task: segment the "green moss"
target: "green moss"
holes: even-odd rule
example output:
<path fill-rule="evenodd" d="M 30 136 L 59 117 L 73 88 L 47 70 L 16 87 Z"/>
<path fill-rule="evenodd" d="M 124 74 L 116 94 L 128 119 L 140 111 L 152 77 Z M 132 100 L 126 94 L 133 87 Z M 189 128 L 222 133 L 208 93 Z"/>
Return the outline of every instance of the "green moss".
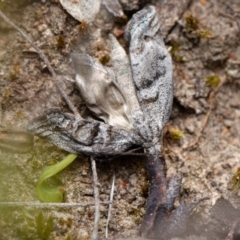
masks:
<path fill-rule="evenodd" d="M 35 20 L 37 20 L 41 19 L 41 14 L 40 13 L 36 11 L 35 13 L 34 11 L 34 16 Z"/>
<path fill-rule="evenodd" d="M 101 64 L 106 65 L 110 60 L 110 56 L 109 55 L 105 55 L 99 59 L 99 61 Z"/>
<path fill-rule="evenodd" d="M 193 15 L 189 13 L 189 15 L 188 13 L 185 17 L 186 24 L 186 28 L 188 32 L 192 32 L 198 30 L 199 26 L 199 22 L 198 18 L 194 17 Z"/>
<path fill-rule="evenodd" d="M 142 213 L 140 208 L 132 208 L 133 212 L 133 215 L 136 217 L 142 217 Z"/>
<path fill-rule="evenodd" d="M 59 49 L 63 49 L 64 48 L 66 44 L 65 39 L 63 35 L 59 35 L 57 41 L 57 48 Z"/>
<path fill-rule="evenodd" d="M 83 33 L 87 31 L 89 28 L 88 24 L 83 20 L 79 26 L 78 25 L 78 29 L 79 33 Z"/>
<path fill-rule="evenodd" d="M 179 55 L 175 55 L 173 59 L 177 62 L 179 63 L 183 63 L 184 61 L 184 57 Z"/>
<path fill-rule="evenodd" d="M 199 19 L 191 14 L 187 14 L 185 17 L 186 24 L 185 27 L 188 33 L 189 33 L 198 38 L 211 38 L 212 36 L 212 31 L 206 28 L 201 28 Z"/>
<path fill-rule="evenodd" d="M 208 29 L 201 29 L 199 33 L 200 38 L 211 38 L 212 36 L 212 31 Z"/>
<path fill-rule="evenodd" d="M 180 47 L 181 46 L 177 43 L 175 42 L 171 44 L 171 48 L 170 53 L 172 57 L 172 58 L 175 62 L 182 63 L 184 62 L 184 57 L 181 55 L 179 55 Z"/>
<path fill-rule="evenodd" d="M 14 72 L 11 72 L 9 76 L 10 80 L 14 80 L 18 78 L 18 74 L 17 76 Z"/>
<path fill-rule="evenodd" d="M 10 80 L 14 80 L 18 78 L 20 74 L 20 66 L 19 65 L 15 65 L 14 64 L 13 69 L 10 74 L 9 76 Z"/>
<path fill-rule="evenodd" d="M 11 89 L 7 89 L 5 92 L 5 97 L 4 95 L 5 99 L 4 100 L 8 101 L 9 99 L 10 98 L 11 98 L 13 93 Z"/>
<path fill-rule="evenodd" d="M 181 130 L 173 128 L 172 127 L 169 131 L 170 138 L 175 141 L 179 141 L 183 138 L 184 134 Z"/>
<path fill-rule="evenodd" d="M 66 224 L 69 229 L 70 227 L 71 229 L 72 225 L 73 222 L 71 218 L 68 218 Z"/>
<path fill-rule="evenodd" d="M 74 45 L 77 44 L 78 40 L 75 36 L 74 38 L 72 38 L 70 42 L 72 42 L 70 43 Z"/>
<path fill-rule="evenodd" d="M 114 22 L 117 24 L 126 24 L 128 21 L 128 17 L 125 15 L 121 16 L 123 17 L 118 17 L 114 19 Z"/>
<path fill-rule="evenodd" d="M 216 75 L 211 75 L 213 76 L 209 76 L 205 77 L 205 81 L 209 86 L 213 87 L 217 87 L 218 86 L 220 82 L 220 78 Z"/>

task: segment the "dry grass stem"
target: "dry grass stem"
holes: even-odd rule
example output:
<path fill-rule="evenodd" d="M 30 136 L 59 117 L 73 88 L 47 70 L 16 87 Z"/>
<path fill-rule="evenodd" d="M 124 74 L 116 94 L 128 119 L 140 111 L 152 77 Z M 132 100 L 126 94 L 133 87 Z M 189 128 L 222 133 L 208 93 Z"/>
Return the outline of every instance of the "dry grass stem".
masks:
<path fill-rule="evenodd" d="M 106 224 L 106 228 L 105 237 L 108 238 L 108 227 L 111 216 L 112 203 L 114 194 L 115 180 L 115 174 L 114 172 L 112 183 L 110 195 L 110 199 L 109 197 L 110 202 L 108 210 L 108 215 Z"/>
<path fill-rule="evenodd" d="M 94 226 L 92 234 L 91 239 L 94 240 L 98 239 L 98 229 L 100 217 L 100 206 L 99 191 L 98 184 L 99 186 L 97 172 L 96 167 L 96 163 L 93 157 L 90 158 L 91 162 L 93 177 L 93 186 L 94 190 L 95 206 L 94 222 Z"/>
<path fill-rule="evenodd" d="M 95 202 L 93 203 L 79 204 L 81 203 L 49 203 L 31 202 L 0 202 L 0 208 L 3 207 L 28 207 L 45 208 L 61 208 L 78 207 L 83 207 L 94 206 L 95 204 Z M 110 201 L 107 201 L 103 202 L 99 202 L 99 204 L 107 205 L 112 203 Z"/>

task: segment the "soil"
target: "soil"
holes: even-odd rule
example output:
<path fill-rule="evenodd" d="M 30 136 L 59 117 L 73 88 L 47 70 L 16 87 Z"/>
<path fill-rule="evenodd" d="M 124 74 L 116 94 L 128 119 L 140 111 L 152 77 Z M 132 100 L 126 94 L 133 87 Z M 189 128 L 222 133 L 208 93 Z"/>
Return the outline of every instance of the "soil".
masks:
<path fill-rule="evenodd" d="M 165 129 L 162 154 L 166 159 L 169 178 L 179 171 L 183 175 L 181 195 L 175 206 L 181 201 L 191 202 L 208 197 L 194 211 L 189 229 L 181 239 L 225 239 L 228 233 L 228 225 L 219 238 L 210 238 L 207 232 L 199 233 L 201 226 L 211 221 L 210 210 L 219 197 L 223 197 L 236 207 L 240 209 L 240 193 L 231 180 L 240 166 L 240 102 L 239 98 L 240 76 L 240 4 L 238 0 L 225 1 L 203 0 L 184 1 L 178 7 L 176 1 L 167 1 L 172 10 L 161 8 L 164 1 L 152 1 L 159 12 L 165 42 L 172 55 L 174 67 L 174 102 L 171 118 Z M 123 19 L 115 18 L 103 8 L 99 13 L 93 26 L 76 21 L 64 10 L 58 1 L 25 1 L 0 2 L 0 8 L 7 16 L 29 35 L 34 42 L 47 56 L 56 72 L 63 82 L 67 93 L 81 113 L 86 109 L 73 82 L 74 76 L 70 55 L 74 51 L 87 52 L 107 65 L 111 65 L 108 56 L 109 49 L 107 35 L 112 32 L 127 51 L 127 44 L 122 37 L 126 24 L 136 10 L 126 11 Z M 71 112 L 61 97 L 44 62 L 39 58 L 38 54 L 22 36 L 1 19 L 0 26 L 0 124 L 5 129 L 24 130 L 31 119 L 40 115 L 47 108 L 57 107 L 66 112 Z M 100 186 L 100 200 L 108 202 L 114 173 L 116 177 L 110 223 L 108 229 L 110 238 L 119 238 L 136 237 L 145 209 L 145 204 L 148 193 L 148 178 L 145 166 L 144 158 L 125 156 L 111 161 L 97 162 L 97 168 Z M 0 239 L 89 239 L 92 233 L 94 218 L 94 205 L 83 207 L 54 208 L 24 207 L 8 207 L 2 204 L 0 214 Z M 0 202 L 38 202 L 35 191 L 37 180 L 44 168 L 61 160 L 68 154 L 42 139 L 35 137 L 33 148 L 24 153 L 9 149 L 0 150 Z M 65 188 L 64 202 L 73 203 L 94 203 L 91 166 L 88 157 L 79 155 L 76 161 L 53 179 L 54 183 L 61 184 Z M 100 215 L 99 237 L 105 238 L 105 230 L 108 213 L 108 205 L 101 204 Z M 173 21 L 166 22 L 171 12 Z M 0 146 L 4 135 L 0 132 Z"/>

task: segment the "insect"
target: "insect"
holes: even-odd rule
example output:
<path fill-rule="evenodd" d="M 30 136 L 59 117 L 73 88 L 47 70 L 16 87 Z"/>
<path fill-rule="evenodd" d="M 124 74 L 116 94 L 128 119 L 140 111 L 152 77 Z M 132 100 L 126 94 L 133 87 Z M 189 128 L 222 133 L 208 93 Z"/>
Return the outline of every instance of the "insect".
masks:
<path fill-rule="evenodd" d="M 110 57 L 112 61 L 112 67 L 103 66 L 87 54 L 72 54 L 72 59 L 76 75 L 76 83 L 86 105 L 95 117 L 87 119 L 63 112 L 58 109 L 48 109 L 39 117 L 35 119 L 29 124 L 28 129 L 32 134 L 45 138 L 60 148 L 73 153 L 83 153 L 90 156 L 100 157 L 129 151 L 137 146 L 143 148 L 145 153 L 150 185 L 149 194 L 146 205 L 146 212 L 139 230 L 140 234 L 148 232 L 153 227 L 154 232 L 157 236 L 159 222 L 164 223 L 166 212 L 172 211 L 174 199 L 178 196 L 182 177 L 176 176 L 167 185 L 166 176 L 166 168 L 164 159 L 159 157 L 161 150 L 161 141 L 164 127 L 170 116 L 173 98 L 172 64 L 171 59 L 162 39 L 158 17 L 155 8 L 149 5 L 134 14 L 126 29 L 125 37 L 129 42 L 129 57 L 114 36 L 110 35 L 111 49 Z M 169 232 L 173 232 L 175 222 L 180 222 L 179 213 L 189 212 L 194 208 L 182 204 L 180 209 L 171 220 L 174 224 L 170 225 Z"/>

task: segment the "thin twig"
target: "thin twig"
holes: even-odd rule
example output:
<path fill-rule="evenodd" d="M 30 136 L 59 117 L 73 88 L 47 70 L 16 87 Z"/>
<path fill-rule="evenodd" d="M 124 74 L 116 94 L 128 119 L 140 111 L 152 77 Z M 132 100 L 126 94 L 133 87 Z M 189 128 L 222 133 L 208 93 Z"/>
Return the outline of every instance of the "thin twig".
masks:
<path fill-rule="evenodd" d="M 52 75 L 55 83 L 61 95 L 64 99 L 68 105 L 70 109 L 76 116 L 80 117 L 80 115 L 75 107 L 72 103 L 67 95 L 63 89 L 61 85 L 61 82 L 59 78 L 56 74 L 50 63 L 48 59 L 41 49 L 39 49 L 36 45 L 26 33 L 12 22 L 0 9 L 0 15 L 4 20 L 6 22 L 21 34 L 32 46 L 38 53 L 40 57 L 44 62 L 47 66 L 48 69 Z"/>
<path fill-rule="evenodd" d="M 99 193 L 98 184 L 99 186 L 97 172 L 96 167 L 96 163 L 93 157 L 91 157 L 91 162 L 93 177 L 94 196 L 95 202 L 95 213 L 94 222 L 94 226 L 92 234 L 91 239 L 94 240 L 98 239 L 98 229 L 100 217 L 100 204 Z"/>
<path fill-rule="evenodd" d="M 115 174 L 114 172 L 113 179 L 111 188 L 110 197 L 110 202 L 108 210 L 108 215 L 106 224 L 106 228 L 105 237 L 108 238 L 108 227 L 111 216 L 112 203 L 113 199 L 114 192 L 115 180 Z"/>
<path fill-rule="evenodd" d="M 48 203 L 30 202 L 0 202 L 0 208 L 3 207 L 28 207 L 45 208 L 61 208 L 78 207 L 83 207 L 94 206 L 95 204 L 95 202 L 93 203 L 79 204 L 81 203 Z M 107 205 L 112 203 L 110 201 L 107 201 L 103 202 L 99 202 L 99 204 Z"/>
<path fill-rule="evenodd" d="M 223 79 L 215 89 L 210 93 L 209 98 L 209 105 L 210 105 L 209 109 L 206 114 L 201 127 L 198 132 L 194 141 L 187 146 L 182 149 L 182 150 L 186 150 L 193 147 L 199 143 L 199 140 L 202 135 L 203 132 L 205 128 L 206 127 L 212 112 L 213 108 L 213 101 L 215 96 L 218 92 L 221 87 L 222 87 L 225 82 L 225 79 Z"/>

